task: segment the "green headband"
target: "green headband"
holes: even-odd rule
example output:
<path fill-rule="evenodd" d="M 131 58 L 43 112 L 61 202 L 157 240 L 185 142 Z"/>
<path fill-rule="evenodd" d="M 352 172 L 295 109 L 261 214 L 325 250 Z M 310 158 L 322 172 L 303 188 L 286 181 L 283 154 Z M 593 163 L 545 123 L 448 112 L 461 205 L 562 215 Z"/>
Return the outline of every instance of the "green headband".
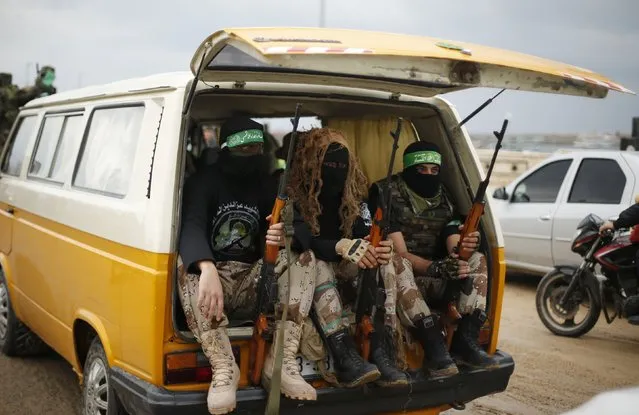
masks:
<path fill-rule="evenodd" d="M 441 154 L 435 151 L 419 151 L 417 152 L 409 153 L 403 156 L 404 169 L 408 168 L 415 165 L 422 164 L 436 164 L 441 166 Z"/>
<path fill-rule="evenodd" d="M 249 129 L 251 130 L 246 130 L 235 133 L 227 137 L 226 141 L 219 148 L 226 148 L 224 147 L 232 148 L 240 146 L 245 145 L 256 143 L 264 143 L 263 135 L 263 131 L 256 129 Z"/>

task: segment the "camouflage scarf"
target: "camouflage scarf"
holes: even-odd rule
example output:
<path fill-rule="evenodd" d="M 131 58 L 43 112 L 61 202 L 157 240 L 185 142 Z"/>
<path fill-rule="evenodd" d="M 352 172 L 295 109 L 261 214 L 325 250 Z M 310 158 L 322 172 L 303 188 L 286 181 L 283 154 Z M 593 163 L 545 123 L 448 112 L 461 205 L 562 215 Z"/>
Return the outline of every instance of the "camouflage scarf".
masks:
<path fill-rule="evenodd" d="M 441 202 L 442 198 L 442 194 L 441 187 L 433 197 L 427 198 L 421 196 L 412 190 L 401 177 L 399 182 L 400 186 L 400 190 L 408 200 L 412 210 L 414 214 L 419 215 L 426 211 L 438 206 Z"/>

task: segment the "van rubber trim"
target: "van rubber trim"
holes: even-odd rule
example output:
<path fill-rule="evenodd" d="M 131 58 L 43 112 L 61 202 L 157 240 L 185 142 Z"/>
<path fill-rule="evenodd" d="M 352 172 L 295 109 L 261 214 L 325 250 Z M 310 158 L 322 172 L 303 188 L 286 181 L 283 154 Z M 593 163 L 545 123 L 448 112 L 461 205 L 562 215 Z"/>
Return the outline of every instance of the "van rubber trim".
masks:
<path fill-rule="evenodd" d="M 317 390 L 318 400 L 314 402 L 290 400 L 282 396 L 281 405 L 284 414 L 317 414 L 325 415 L 327 410 L 356 415 L 431 408 L 454 403 L 458 405 L 469 402 L 480 397 L 506 390 L 515 365 L 511 356 L 499 350 L 494 356 L 499 362 L 498 367 L 491 370 L 475 369 L 460 365 L 460 374 L 445 378 L 418 380 L 405 387 L 397 388 L 383 388 L 370 384 L 363 387 L 350 389 L 329 387 Z M 208 415 L 206 403 L 207 391 L 193 392 L 174 392 L 150 384 L 118 368 L 111 368 L 111 389 L 128 412 L 143 415 L 160 415 L 180 413 L 186 415 Z M 264 413 L 267 395 L 263 389 L 251 387 L 237 390 L 237 406 L 235 414 L 253 414 Z"/>

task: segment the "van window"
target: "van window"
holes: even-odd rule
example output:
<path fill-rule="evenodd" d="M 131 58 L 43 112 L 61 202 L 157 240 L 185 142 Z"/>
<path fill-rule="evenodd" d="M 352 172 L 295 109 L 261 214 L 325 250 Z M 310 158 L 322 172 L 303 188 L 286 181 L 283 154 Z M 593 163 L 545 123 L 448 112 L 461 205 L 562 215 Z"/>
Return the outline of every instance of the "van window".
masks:
<path fill-rule="evenodd" d="M 31 163 L 29 170 L 29 176 L 52 180 L 59 183 L 64 181 L 64 167 L 72 165 L 75 158 L 72 153 L 81 139 L 82 114 L 75 114 L 69 115 L 62 115 L 46 116 L 36 147 L 35 155 Z"/>
<path fill-rule="evenodd" d="M 512 203 L 554 203 L 557 197 L 565 176 L 573 160 L 563 160 L 550 163 L 542 167 L 519 183 L 513 193 L 513 198 Z"/>
<path fill-rule="evenodd" d="M 28 142 L 33 133 L 36 126 L 36 116 L 27 116 L 20 119 L 17 128 L 2 166 L 2 171 L 8 175 L 19 176 L 21 172 L 22 166 L 27 149 Z"/>
<path fill-rule="evenodd" d="M 73 182 L 73 186 L 101 192 L 120 197 L 124 197 L 127 192 L 131 175 L 145 108 L 143 104 L 133 106 L 95 109 L 91 115 L 86 135 L 81 150 Z"/>
<path fill-rule="evenodd" d="M 619 204 L 621 201 L 626 182 L 626 177 L 616 161 L 611 159 L 600 159 L 590 158 L 582 161 L 578 171 L 567 203 Z"/>

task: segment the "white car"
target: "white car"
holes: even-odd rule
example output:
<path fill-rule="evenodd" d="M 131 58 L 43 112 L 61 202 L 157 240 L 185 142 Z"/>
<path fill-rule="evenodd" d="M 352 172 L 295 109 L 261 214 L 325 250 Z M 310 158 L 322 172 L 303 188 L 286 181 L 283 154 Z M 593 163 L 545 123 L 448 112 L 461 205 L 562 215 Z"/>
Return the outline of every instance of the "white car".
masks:
<path fill-rule="evenodd" d="M 593 213 L 604 219 L 613 218 L 633 203 L 635 195 L 639 192 L 639 153 L 616 151 L 585 150 L 566 153 L 556 153 L 520 176 L 507 186 L 499 188 L 492 195 L 491 206 L 500 222 L 505 242 L 505 255 L 508 268 L 535 273 L 548 273 L 554 266 L 567 265 L 578 266 L 582 259 L 569 249 L 578 224 L 587 214 Z"/>

